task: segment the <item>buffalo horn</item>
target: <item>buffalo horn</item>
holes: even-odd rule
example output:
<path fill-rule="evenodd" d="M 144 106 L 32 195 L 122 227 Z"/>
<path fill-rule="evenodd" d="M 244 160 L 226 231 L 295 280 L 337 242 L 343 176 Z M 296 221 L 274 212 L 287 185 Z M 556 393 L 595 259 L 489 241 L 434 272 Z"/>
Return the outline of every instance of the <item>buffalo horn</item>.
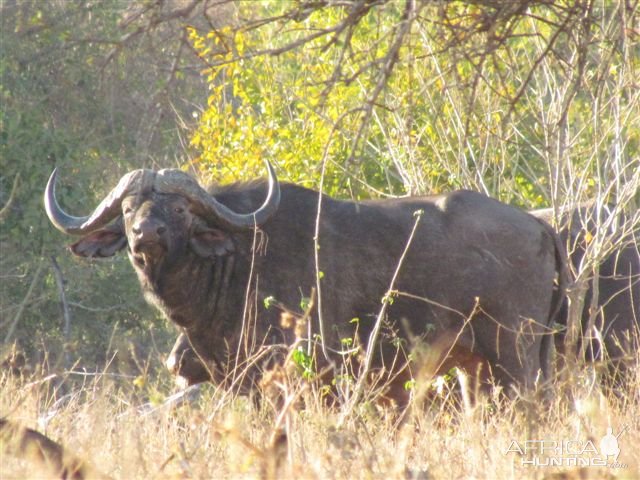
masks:
<path fill-rule="evenodd" d="M 51 174 L 45 191 L 44 200 L 47 215 L 56 228 L 68 234 L 85 234 L 101 228 L 119 215 L 122 200 L 125 196 L 145 189 L 152 184 L 154 190 L 160 193 L 172 193 L 184 195 L 191 201 L 205 218 L 233 229 L 248 229 L 264 224 L 277 210 L 280 199 L 280 188 L 275 172 L 270 163 L 266 162 L 269 174 L 268 193 L 263 205 L 253 212 L 245 214 L 237 213 L 220 203 L 203 189 L 190 177 L 180 170 L 166 169 L 156 173 L 149 170 L 135 170 L 122 177 L 118 184 L 99 205 L 90 216 L 82 217 L 72 216 L 63 211 L 56 200 L 55 189 L 57 169 Z"/>
<path fill-rule="evenodd" d="M 214 223 L 221 224 L 233 230 L 244 230 L 263 225 L 277 210 L 280 200 L 280 187 L 274 170 L 270 162 L 265 162 L 269 173 L 267 197 L 261 207 L 251 213 L 242 214 L 235 212 L 218 201 L 201 187 L 190 177 L 182 171 L 172 169 L 159 171 L 155 181 L 154 187 L 157 191 L 165 193 L 174 193 L 183 195 L 189 199 L 201 215 Z"/>
<path fill-rule="evenodd" d="M 121 202 L 124 196 L 131 192 L 141 185 L 143 178 L 154 172 L 147 170 L 135 170 L 122 177 L 118 184 L 105 198 L 98 206 L 91 215 L 83 217 L 72 216 L 63 211 L 56 200 L 55 189 L 57 169 L 54 169 L 47 184 L 44 197 L 45 209 L 50 220 L 56 228 L 65 233 L 75 235 L 85 234 L 96 230 L 107 224 L 120 214 Z"/>

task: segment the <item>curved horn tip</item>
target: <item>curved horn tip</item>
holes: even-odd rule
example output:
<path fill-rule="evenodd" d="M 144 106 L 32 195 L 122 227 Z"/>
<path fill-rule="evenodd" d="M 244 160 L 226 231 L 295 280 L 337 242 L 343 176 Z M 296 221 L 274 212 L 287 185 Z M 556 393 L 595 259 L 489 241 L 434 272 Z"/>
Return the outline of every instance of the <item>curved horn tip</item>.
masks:
<path fill-rule="evenodd" d="M 277 184 L 277 177 L 275 169 L 273 165 L 269 160 L 265 160 L 265 163 L 270 179 L 272 178 Z"/>
<path fill-rule="evenodd" d="M 58 170 L 56 166 L 52 172 L 47 183 L 44 194 L 44 205 L 47 216 L 53 225 L 59 230 L 65 233 L 74 233 L 77 228 L 77 222 L 73 222 L 74 219 L 66 214 L 60 207 L 56 200 L 55 191 Z"/>
<path fill-rule="evenodd" d="M 269 175 L 268 186 L 268 194 L 263 204 L 254 214 L 254 220 L 256 225 L 260 225 L 267 221 L 277 210 L 280 202 L 280 185 L 273 166 L 268 160 L 265 160 Z"/>
<path fill-rule="evenodd" d="M 264 160 L 266 166 L 270 174 L 271 174 L 275 175 L 275 171 L 273 166 L 271 162 L 268 160 Z"/>
<path fill-rule="evenodd" d="M 82 225 L 89 217 L 75 217 L 64 212 L 58 203 L 55 194 L 55 190 L 58 170 L 56 166 L 50 176 L 45 189 L 44 198 L 44 204 L 46 213 L 49 219 L 54 226 L 63 233 L 75 235 L 84 233 Z"/>
<path fill-rule="evenodd" d="M 266 160 L 265 159 L 265 163 L 268 173 L 269 189 L 270 193 L 274 187 L 278 187 L 278 192 L 279 190 L 279 182 L 274 168 L 270 161 Z"/>
<path fill-rule="evenodd" d="M 59 215 L 57 214 L 59 210 L 59 206 L 57 203 L 55 196 L 55 189 L 58 169 L 55 167 L 50 175 L 46 185 L 43 199 L 46 213 L 53 225 L 60 230 L 64 232 L 65 231 L 60 224 L 58 220 Z"/>
<path fill-rule="evenodd" d="M 49 177 L 47 184 L 47 189 L 48 189 L 50 184 L 56 180 L 58 169 L 58 167 L 54 167 L 53 171 L 52 172 Z M 54 189 L 55 187 L 55 182 L 54 184 Z"/>
<path fill-rule="evenodd" d="M 57 180 L 58 168 L 59 167 L 55 167 L 50 175 L 46 185 L 44 198 L 46 207 L 50 200 L 55 200 L 55 189 Z M 51 193 L 52 195 L 51 197 L 47 194 Z"/>

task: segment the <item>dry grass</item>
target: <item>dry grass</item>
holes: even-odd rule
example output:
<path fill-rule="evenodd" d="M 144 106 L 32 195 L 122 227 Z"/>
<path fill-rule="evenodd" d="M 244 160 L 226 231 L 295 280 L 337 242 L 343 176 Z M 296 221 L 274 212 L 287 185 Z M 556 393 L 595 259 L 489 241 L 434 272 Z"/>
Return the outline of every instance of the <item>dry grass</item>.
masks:
<path fill-rule="evenodd" d="M 559 398 L 544 402 L 514 402 L 503 397 L 482 398 L 472 405 L 457 400 L 460 386 L 456 381 L 446 385 L 442 394 L 426 402 L 426 408 L 413 408 L 400 428 L 395 425 L 395 416 L 367 402 L 344 418 L 340 408 L 328 408 L 309 385 L 286 378 L 280 386 L 285 402 L 252 402 L 249 398 L 229 396 L 209 385 L 201 388 L 197 399 L 175 408 L 149 408 L 148 398 L 155 398 L 158 406 L 173 387 L 159 380 L 137 387 L 104 373 L 74 386 L 67 377 L 68 392 L 65 396 L 53 386 L 60 377 L 20 379 L 6 375 L 1 382 L 1 410 L 8 419 L 38 431 L 63 444 L 68 451 L 112 478 L 293 478 L 297 479 L 354 478 L 413 478 L 417 479 L 482 478 L 590 478 L 640 478 L 640 367 L 624 391 L 608 398 L 593 381 L 588 369 L 572 378 L 570 391 L 575 400 Z M 568 447 L 573 451 L 599 447 L 609 425 L 615 435 L 625 429 L 619 439 L 621 468 L 599 467 L 535 467 L 524 465 L 512 441 L 524 448 L 525 439 L 549 442 L 575 441 Z M 33 461 L 19 460 L 4 453 L 0 473 L 2 479 L 52 478 L 52 472 L 36 471 Z M 584 461 L 598 453 L 587 451 L 575 456 Z M 547 455 L 538 455 L 540 461 L 546 461 Z M 562 456 L 547 450 L 552 457 Z"/>

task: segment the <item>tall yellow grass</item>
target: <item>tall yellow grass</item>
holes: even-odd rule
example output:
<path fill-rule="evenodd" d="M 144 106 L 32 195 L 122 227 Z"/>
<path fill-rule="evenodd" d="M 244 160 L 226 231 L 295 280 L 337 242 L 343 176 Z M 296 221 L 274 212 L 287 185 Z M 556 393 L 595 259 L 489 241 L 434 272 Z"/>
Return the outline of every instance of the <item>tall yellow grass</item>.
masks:
<path fill-rule="evenodd" d="M 75 375 L 64 377 L 67 391 L 54 388 L 61 376 L 19 379 L 5 374 L 1 381 L 0 411 L 5 418 L 38 431 L 63 444 L 68 452 L 90 463 L 96 470 L 116 479 L 220 478 L 307 479 L 450 479 L 454 478 L 557 479 L 640 478 L 640 368 L 636 367 L 625 389 L 604 394 L 590 368 L 574 373 L 553 400 L 515 401 L 489 394 L 477 396 L 459 395 L 460 381 L 445 383 L 439 395 L 434 391 L 424 405 L 414 405 L 399 426 L 396 414 L 365 402 L 345 417 L 339 407 L 330 407 L 319 399 L 319 394 L 303 382 L 285 378 L 277 385 L 284 397 L 279 402 L 264 398 L 260 403 L 241 396 L 226 395 L 211 385 L 201 386 L 196 399 L 175 407 L 163 406 L 164 397 L 172 394 L 172 384 L 165 378 L 136 385 L 105 373 L 78 381 Z M 41 469 L 33 461 L 16 458 L 4 452 L 0 464 L 0 479 L 55 478 L 52 472 Z M 596 455 L 609 426 L 617 436 L 620 450 L 617 467 L 569 466 L 567 456 L 585 462 Z M 563 457 L 561 466 L 548 467 L 523 464 L 523 460 L 535 458 L 542 463 Z M 556 445 L 567 441 L 569 452 L 557 453 Z M 528 445 L 530 450 L 525 458 L 516 451 Z M 540 444 L 524 442 L 545 441 L 545 453 L 539 454 Z"/>

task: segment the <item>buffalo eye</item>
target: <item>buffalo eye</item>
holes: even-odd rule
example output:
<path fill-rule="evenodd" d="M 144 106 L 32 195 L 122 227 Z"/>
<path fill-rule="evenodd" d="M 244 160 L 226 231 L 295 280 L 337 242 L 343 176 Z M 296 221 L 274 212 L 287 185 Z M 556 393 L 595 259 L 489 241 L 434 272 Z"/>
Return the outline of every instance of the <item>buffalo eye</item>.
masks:
<path fill-rule="evenodd" d="M 186 210 L 182 207 L 176 207 L 175 206 L 174 211 L 179 214 L 183 214 L 185 211 Z"/>

